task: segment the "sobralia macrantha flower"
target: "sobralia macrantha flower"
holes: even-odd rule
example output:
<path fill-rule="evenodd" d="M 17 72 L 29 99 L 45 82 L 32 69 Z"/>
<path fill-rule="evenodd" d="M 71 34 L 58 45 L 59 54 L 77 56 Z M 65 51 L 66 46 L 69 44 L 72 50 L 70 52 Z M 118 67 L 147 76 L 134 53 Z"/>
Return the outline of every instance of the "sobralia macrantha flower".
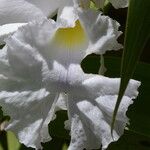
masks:
<path fill-rule="evenodd" d="M 112 26 L 116 23 L 114 21 L 98 13 L 97 16 L 87 20 L 87 25 L 91 24 L 91 28 L 86 28 L 80 19 L 76 20 L 75 25 L 67 28 L 50 20 L 45 19 L 37 22 L 32 22 L 21 28 L 6 40 L 6 45 L 0 52 L 0 104 L 2 107 L 4 112 L 11 117 L 11 119 L 5 130 L 10 130 L 14 132 L 21 143 L 25 144 L 26 146 L 38 149 L 42 148 L 41 142 L 48 142 L 51 138 L 48 132 L 48 125 L 52 120 L 56 110 L 55 109 L 60 94 L 64 94 L 68 115 L 68 120 L 66 124 L 67 128 L 70 129 L 71 140 L 68 150 L 98 149 L 102 145 L 103 150 L 107 148 L 107 147 L 113 140 L 110 133 L 110 129 L 111 119 L 118 93 L 120 79 L 116 78 L 110 78 L 94 74 L 88 74 L 84 73 L 80 65 L 82 59 L 92 52 L 104 52 L 105 47 L 113 46 L 114 48 L 115 45 L 110 44 L 114 36 Z M 123 133 L 124 128 L 128 120 L 126 113 L 128 106 L 132 103 L 132 99 L 135 99 L 138 94 L 137 88 L 139 87 L 140 83 L 131 79 L 118 111 L 115 127 L 113 132 L 114 140 L 117 140 Z M 87 15 L 83 11 L 80 16 Z M 99 38 L 96 36 L 99 32 Z"/>

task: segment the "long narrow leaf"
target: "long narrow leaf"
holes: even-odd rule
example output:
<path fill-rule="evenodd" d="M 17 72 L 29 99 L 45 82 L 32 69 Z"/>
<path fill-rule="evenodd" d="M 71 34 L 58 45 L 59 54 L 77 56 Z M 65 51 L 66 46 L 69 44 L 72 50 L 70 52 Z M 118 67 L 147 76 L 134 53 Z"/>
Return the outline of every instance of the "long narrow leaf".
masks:
<path fill-rule="evenodd" d="M 125 40 L 123 57 L 121 71 L 121 80 L 119 93 L 117 101 L 113 115 L 111 129 L 111 133 L 112 133 L 114 126 L 117 113 L 120 103 L 125 91 L 129 81 L 132 77 L 136 67 L 136 65 L 138 61 L 144 47 L 150 36 L 150 15 L 149 11 L 150 7 L 150 0 L 130 0 L 129 8 L 128 12 L 128 16 L 126 28 L 126 33 Z"/>

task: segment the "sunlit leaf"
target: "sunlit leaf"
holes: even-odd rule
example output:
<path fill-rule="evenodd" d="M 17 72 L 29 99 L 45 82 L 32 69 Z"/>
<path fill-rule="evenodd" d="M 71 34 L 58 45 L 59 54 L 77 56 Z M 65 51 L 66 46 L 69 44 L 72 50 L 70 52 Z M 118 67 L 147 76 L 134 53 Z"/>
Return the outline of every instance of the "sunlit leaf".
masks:
<path fill-rule="evenodd" d="M 20 150 L 20 148 L 21 144 L 20 144 L 12 132 L 6 132 L 8 133 L 4 132 L 1 132 L 0 135 L 0 150 Z"/>

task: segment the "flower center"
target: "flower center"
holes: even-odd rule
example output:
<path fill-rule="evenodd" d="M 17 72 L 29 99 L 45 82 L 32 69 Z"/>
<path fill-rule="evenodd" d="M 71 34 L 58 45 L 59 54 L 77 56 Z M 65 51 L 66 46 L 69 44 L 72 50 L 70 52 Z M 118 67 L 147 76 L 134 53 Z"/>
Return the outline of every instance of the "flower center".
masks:
<path fill-rule="evenodd" d="M 86 40 L 87 38 L 85 37 L 87 37 L 84 31 L 84 30 L 81 25 L 78 19 L 75 23 L 75 26 L 73 27 L 65 28 L 61 28 L 57 30 L 54 38 L 56 42 L 62 46 L 67 47 L 72 48 L 79 45 L 83 44 Z"/>

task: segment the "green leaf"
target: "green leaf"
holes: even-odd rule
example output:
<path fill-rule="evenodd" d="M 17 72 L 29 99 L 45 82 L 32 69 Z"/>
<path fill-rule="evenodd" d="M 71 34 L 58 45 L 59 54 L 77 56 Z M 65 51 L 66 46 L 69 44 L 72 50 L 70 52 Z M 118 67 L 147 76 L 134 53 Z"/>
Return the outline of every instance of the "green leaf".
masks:
<path fill-rule="evenodd" d="M 6 132 L 8 133 L 4 132 L 0 132 L 0 150 L 19 150 L 21 145 L 20 144 L 12 132 Z"/>
<path fill-rule="evenodd" d="M 3 113 L 1 109 L 1 106 L 0 109 L 0 122 L 1 122 L 3 117 Z"/>
<path fill-rule="evenodd" d="M 5 45 L 0 45 L 0 49 L 2 49 L 4 46 Z"/>
<path fill-rule="evenodd" d="M 130 120 L 130 124 L 129 129 L 133 131 L 147 136 L 150 137 L 150 118 L 149 120 L 150 112 L 150 96 L 149 92 L 150 86 L 150 64 L 143 63 L 139 62 L 141 63 L 138 63 L 137 67 L 133 76 L 133 78 L 142 82 L 142 83 L 139 89 L 139 96 L 129 108 L 127 114 Z M 105 64 L 107 69 L 106 76 L 113 77 L 119 77 L 121 60 L 120 58 L 109 57 L 105 57 Z"/>
<path fill-rule="evenodd" d="M 53 137 L 51 141 L 43 144 L 43 149 L 46 150 L 68 150 L 66 148 L 65 139 L 61 138 Z"/>
<path fill-rule="evenodd" d="M 137 61 L 138 61 L 142 51 L 144 47 L 150 36 L 150 15 L 149 11 L 150 7 L 150 0 L 130 0 L 127 23 L 126 28 L 126 33 L 125 40 L 123 57 L 121 71 L 121 81 L 119 93 L 118 98 L 114 112 L 112 120 L 111 131 L 113 130 L 115 119 L 121 100 L 129 81 L 132 77 L 136 67 Z"/>
<path fill-rule="evenodd" d="M 135 133 L 134 133 L 130 131 L 125 131 L 124 135 L 116 142 L 112 143 L 108 146 L 107 150 L 149 150 L 150 148 L 150 138 L 148 138 L 142 135 Z"/>
<path fill-rule="evenodd" d="M 66 131 L 64 127 L 64 123 L 67 119 L 68 121 L 67 112 L 68 111 L 64 111 L 62 110 L 57 112 L 56 113 L 56 119 L 52 121 L 51 122 L 49 125 L 49 132 L 52 137 L 62 138 L 68 140 L 70 139 L 69 132 L 67 129 Z"/>

